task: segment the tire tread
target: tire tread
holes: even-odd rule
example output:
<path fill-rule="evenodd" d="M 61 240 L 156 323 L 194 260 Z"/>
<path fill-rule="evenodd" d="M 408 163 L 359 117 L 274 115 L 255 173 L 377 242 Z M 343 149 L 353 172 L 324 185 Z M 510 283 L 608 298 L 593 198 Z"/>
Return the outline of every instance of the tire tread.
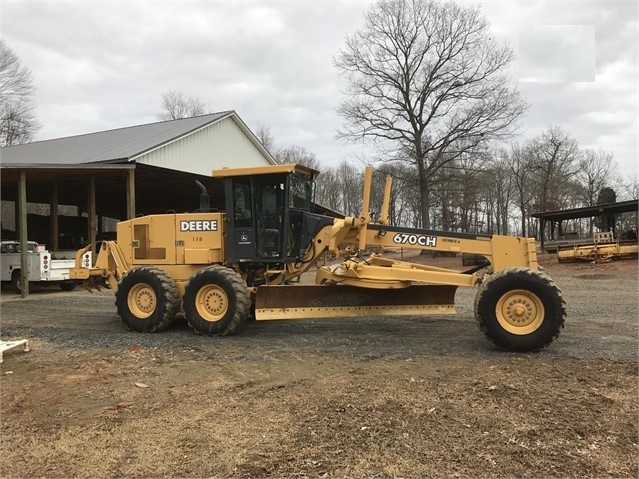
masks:
<path fill-rule="evenodd" d="M 126 278 L 135 272 L 139 273 L 143 272 L 150 275 L 154 275 L 160 283 L 161 287 L 161 294 L 162 298 L 158 298 L 158 302 L 166 305 L 160 317 L 152 327 L 144 331 L 150 333 L 158 332 L 164 330 L 170 326 L 174 320 L 180 305 L 180 295 L 176 283 L 168 273 L 156 267 L 150 266 L 140 266 L 127 271 L 123 276 L 120 285 L 125 282 Z M 125 315 L 127 312 L 127 296 L 128 292 L 119 287 L 116 292 L 116 302 L 117 312 L 123 322 L 129 330 L 141 332 L 129 324 L 125 319 Z M 164 302 L 159 300 L 163 298 Z"/>
<path fill-rule="evenodd" d="M 251 300 L 249 291 L 242 277 L 233 269 L 220 265 L 213 265 L 202 269 L 190 277 L 185 287 L 185 293 L 189 288 L 189 284 L 201 276 L 209 273 L 213 271 L 222 276 L 229 284 L 235 293 L 236 301 L 235 311 L 232 318 L 226 326 L 222 329 L 209 334 L 204 331 L 201 331 L 187 314 L 187 321 L 190 327 L 198 334 L 224 336 L 232 334 L 240 330 L 250 312 Z"/>

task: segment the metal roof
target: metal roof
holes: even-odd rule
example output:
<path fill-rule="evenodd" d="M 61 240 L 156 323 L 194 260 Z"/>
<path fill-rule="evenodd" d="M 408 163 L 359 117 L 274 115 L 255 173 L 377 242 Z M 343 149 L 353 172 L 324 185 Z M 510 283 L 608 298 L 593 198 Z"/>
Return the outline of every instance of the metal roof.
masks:
<path fill-rule="evenodd" d="M 570 219 L 585 218 L 609 214 L 613 215 L 630 212 L 636 212 L 639 208 L 638 199 L 632 200 L 578 208 L 552 211 L 531 213 L 531 217 L 538 218 L 542 220 L 553 221 L 561 221 Z"/>
<path fill-rule="evenodd" d="M 204 127 L 228 117 L 233 117 L 242 129 L 246 128 L 234 111 L 226 111 L 194 117 L 154 123 L 62 138 L 34 142 L 26 144 L 0 148 L 0 160 L 3 165 L 14 164 L 32 164 L 30 163 L 69 165 L 85 163 L 120 161 L 130 161 L 150 150 L 179 139 Z"/>

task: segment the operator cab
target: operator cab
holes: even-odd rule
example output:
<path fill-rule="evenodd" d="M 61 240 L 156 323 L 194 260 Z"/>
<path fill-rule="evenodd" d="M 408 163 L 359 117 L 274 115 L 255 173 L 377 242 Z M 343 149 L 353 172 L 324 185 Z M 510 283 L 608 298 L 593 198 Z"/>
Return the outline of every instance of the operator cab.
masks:
<path fill-rule="evenodd" d="M 315 231 L 319 218 L 321 223 L 326 223 L 326 217 L 310 213 L 313 196 L 314 177 L 319 173 L 315 170 L 296 164 L 288 164 L 262 167 L 213 170 L 213 177 L 224 178 L 225 184 L 227 255 L 231 262 L 262 263 L 273 263 L 296 262 L 302 257 Z"/>

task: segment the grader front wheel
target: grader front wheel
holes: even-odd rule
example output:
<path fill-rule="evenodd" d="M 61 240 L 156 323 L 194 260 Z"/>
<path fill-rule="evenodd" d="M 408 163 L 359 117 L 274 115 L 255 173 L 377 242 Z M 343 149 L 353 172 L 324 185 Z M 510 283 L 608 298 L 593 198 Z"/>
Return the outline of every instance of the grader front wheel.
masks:
<path fill-rule="evenodd" d="M 559 289 L 546 273 L 525 268 L 512 268 L 497 272 L 481 285 L 475 300 L 475 317 L 480 328 L 489 339 L 500 348 L 505 350 L 523 352 L 540 349 L 550 344 L 559 334 L 564 325 L 566 314 L 565 303 Z"/>

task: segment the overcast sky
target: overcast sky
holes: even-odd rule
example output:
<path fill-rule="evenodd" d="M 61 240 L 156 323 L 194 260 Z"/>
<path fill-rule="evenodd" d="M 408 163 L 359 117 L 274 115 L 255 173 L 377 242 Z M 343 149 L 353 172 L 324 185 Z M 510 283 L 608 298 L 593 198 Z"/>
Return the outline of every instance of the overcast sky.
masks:
<path fill-rule="evenodd" d="M 334 109 L 342 99 L 343 82 L 332 62 L 346 36 L 362 27 L 369 1 L 282 1 L 136 2 L 0 1 L 0 35 L 32 72 L 37 90 L 37 116 L 43 126 L 35 139 L 55 138 L 158 121 L 162 93 L 172 89 L 200 99 L 211 112 L 235 110 L 254 132 L 260 125 L 269 127 L 277 146 L 299 145 L 316 154 L 321 163 L 327 167 L 352 158 L 360 149 L 334 139 L 340 120 Z M 635 0 L 601 2 L 576 1 L 551 2 L 479 1 L 497 39 L 510 42 L 518 58 L 511 75 L 531 107 L 522 124 L 522 138 L 534 137 L 553 124 L 561 127 L 576 137 L 581 147 L 613 151 L 621 175 L 626 178 L 638 175 L 638 125 L 637 8 Z"/>

